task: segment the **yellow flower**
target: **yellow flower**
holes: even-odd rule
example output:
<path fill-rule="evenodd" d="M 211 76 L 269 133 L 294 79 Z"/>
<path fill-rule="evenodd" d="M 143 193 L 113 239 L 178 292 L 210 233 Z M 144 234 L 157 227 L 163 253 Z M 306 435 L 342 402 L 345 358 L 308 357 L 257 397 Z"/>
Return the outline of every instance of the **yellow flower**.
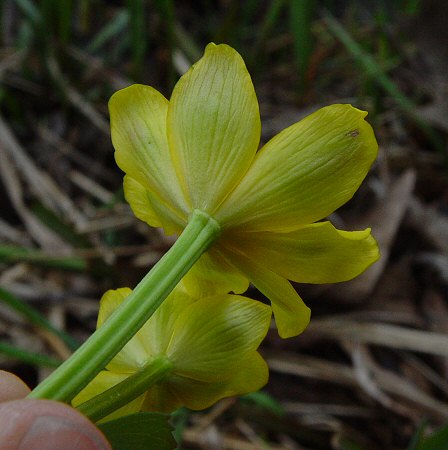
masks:
<path fill-rule="evenodd" d="M 194 298 L 178 286 L 148 321 L 114 358 L 73 400 L 72 404 L 76 407 L 121 382 L 138 371 L 154 358 L 166 357 L 171 365 L 170 371 L 161 381 L 149 388 L 147 392 L 108 416 L 107 420 L 143 410 L 150 411 L 170 412 L 182 406 L 192 409 L 204 409 L 224 397 L 243 394 L 260 389 L 268 381 L 268 366 L 256 350 L 267 333 L 271 317 L 271 310 L 268 306 L 244 297 L 227 294 L 198 298 Z M 132 291 L 128 288 L 106 291 L 101 300 L 97 326 L 100 327 Z"/>
<path fill-rule="evenodd" d="M 367 113 L 346 104 L 337 104 L 323 108 L 279 133 L 258 151 L 261 125 L 257 100 L 251 80 L 241 56 L 229 46 L 209 44 L 204 55 L 178 82 L 169 101 L 153 88 L 142 85 L 133 85 L 114 94 L 110 101 L 112 138 L 117 164 L 126 174 L 124 181 L 125 196 L 136 216 L 150 225 L 163 228 L 167 234 L 182 233 L 193 210 L 201 210 L 215 219 L 221 227 L 221 237 L 185 276 L 185 285 L 194 293 L 196 288 L 227 292 L 243 293 L 248 287 L 249 280 L 270 299 L 280 336 L 287 337 L 299 334 L 308 325 L 310 313 L 288 280 L 307 283 L 324 283 L 346 281 L 360 274 L 379 257 L 377 245 L 369 230 L 351 232 L 339 231 L 328 222 L 315 222 L 327 216 L 350 199 L 366 175 L 377 154 L 378 147 L 371 127 L 364 119 Z"/>

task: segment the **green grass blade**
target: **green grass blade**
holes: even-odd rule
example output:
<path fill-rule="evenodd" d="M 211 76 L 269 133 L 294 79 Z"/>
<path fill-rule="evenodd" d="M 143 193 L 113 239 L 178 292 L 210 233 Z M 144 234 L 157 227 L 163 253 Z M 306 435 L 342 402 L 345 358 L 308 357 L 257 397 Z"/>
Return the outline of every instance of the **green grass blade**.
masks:
<path fill-rule="evenodd" d="M 130 19 L 130 26 L 129 30 L 131 50 L 133 66 L 133 74 L 136 78 L 140 78 L 143 68 L 145 55 L 148 43 L 148 36 L 146 32 L 146 21 L 145 0 L 127 0 L 126 3 Z"/>
<path fill-rule="evenodd" d="M 313 48 L 311 28 L 316 5 L 315 0 L 303 0 L 299 1 L 295 0 L 291 0 L 289 5 L 290 15 L 290 25 L 291 33 L 294 39 L 294 48 L 297 60 L 298 73 L 299 77 L 299 91 L 302 95 L 306 88 L 306 77 Z"/>
<path fill-rule="evenodd" d="M 113 19 L 109 22 L 98 32 L 87 46 L 87 52 L 94 53 L 101 49 L 106 43 L 124 31 L 129 25 L 130 20 L 129 11 L 123 10 L 116 14 Z"/>
<path fill-rule="evenodd" d="M 420 118 L 415 112 L 416 106 L 398 87 L 388 75 L 384 73 L 373 57 L 367 53 L 363 49 L 340 23 L 326 10 L 324 13 L 324 20 L 329 30 L 344 46 L 352 55 L 355 60 L 371 78 L 375 80 L 390 96 L 394 98 L 397 104 L 400 108 L 426 135 L 436 150 L 446 157 L 444 145 L 437 133 Z"/>
<path fill-rule="evenodd" d="M 246 401 L 254 403 L 258 407 L 264 409 L 269 412 L 278 416 L 285 416 L 285 410 L 281 404 L 272 396 L 265 392 L 261 391 L 257 391 L 245 395 L 240 398 L 242 401 Z"/>
<path fill-rule="evenodd" d="M 202 50 L 200 46 L 195 42 L 191 35 L 186 32 L 182 27 L 176 24 L 174 31 L 174 36 L 176 45 L 184 52 L 188 60 L 192 63 L 198 60 L 202 55 Z"/>
<path fill-rule="evenodd" d="M 16 4 L 25 15 L 25 16 L 29 18 L 34 25 L 38 24 L 42 19 L 42 18 L 41 14 L 39 10 L 33 2 L 29 0 L 16 0 Z"/>
<path fill-rule="evenodd" d="M 32 250 L 27 248 L 7 245 L 9 246 L 0 246 L 0 262 L 6 262 L 10 263 L 19 262 L 25 262 L 47 267 L 80 272 L 84 271 L 89 267 L 85 259 L 73 257 L 52 257 L 37 250 Z"/>
<path fill-rule="evenodd" d="M 71 33 L 71 28 L 72 18 L 74 15 L 73 0 L 55 0 L 54 3 L 54 8 L 57 10 L 57 14 L 56 18 L 57 22 L 57 28 L 60 40 L 64 44 L 69 42 Z"/>
<path fill-rule="evenodd" d="M 407 448 L 407 450 L 418 450 L 420 445 L 422 442 L 424 438 L 424 434 L 428 425 L 428 424 L 427 420 L 424 420 L 418 427 L 413 436 Z"/>
<path fill-rule="evenodd" d="M 428 436 L 420 439 L 414 450 L 446 450 L 448 447 L 448 425 L 444 425 Z"/>
<path fill-rule="evenodd" d="M 171 0 L 156 0 L 155 5 L 159 13 L 164 25 L 164 36 L 165 46 L 168 56 L 168 63 L 166 79 L 167 79 L 167 87 L 170 92 L 174 86 L 176 81 L 176 77 L 173 64 L 174 39 L 175 21 L 175 15 L 174 2 Z"/>
<path fill-rule="evenodd" d="M 262 52 L 262 48 L 269 34 L 279 19 L 281 11 L 285 5 L 285 0 L 273 0 L 270 5 L 264 17 L 262 23 L 258 27 L 258 34 L 257 34 L 250 59 L 252 67 L 254 67 L 256 74 L 258 73 L 262 66 L 263 60 L 260 56 Z"/>
<path fill-rule="evenodd" d="M 219 25 L 213 34 L 212 41 L 217 43 L 224 42 L 236 48 L 240 47 L 240 38 L 241 27 L 239 23 L 239 19 L 241 12 L 241 2 L 238 0 L 233 0 L 227 3 L 227 7 L 223 13 Z"/>
<path fill-rule="evenodd" d="M 61 360 L 48 356 L 36 353 L 31 352 L 11 345 L 0 341 L 0 353 L 21 361 L 27 363 L 32 364 L 37 366 L 52 367 L 58 367 L 62 362 Z"/>
<path fill-rule="evenodd" d="M 41 203 L 40 202 L 36 202 L 31 205 L 31 210 L 36 217 L 45 225 L 60 236 L 65 241 L 77 248 L 87 248 L 92 246 L 86 237 L 76 232 L 73 227 L 64 222 L 60 217 Z"/>
<path fill-rule="evenodd" d="M 415 15 L 419 13 L 421 6 L 421 1 L 419 0 L 406 0 L 405 2 L 404 9 L 407 14 L 411 15 Z"/>
<path fill-rule="evenodd" d="M 72 336 L 57 328 L 50 322 L 42 314 L 26 303 L 6 290 L 0 287 L 0 301 L 7 305 L 12 309 L 31 322 L 31 323 L 49 331 L 58 337 L 73 351 L 77 349 L 80 345 Z"/>

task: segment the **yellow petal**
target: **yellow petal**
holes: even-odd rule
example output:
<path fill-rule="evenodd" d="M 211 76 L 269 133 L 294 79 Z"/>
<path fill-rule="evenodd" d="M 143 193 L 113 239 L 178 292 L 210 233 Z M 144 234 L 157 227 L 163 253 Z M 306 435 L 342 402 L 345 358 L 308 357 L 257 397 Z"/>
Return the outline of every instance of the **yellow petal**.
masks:
<path fill-rule="evenodd" d="M 237 227 L 242 230 L 261 231 L 290 231 L 324 218 L 351 198 L 366 175 L 377 154 L 378 147 L 371 127 L 364 119 L 367 113 L 344 103 L 323 108 L 284 130 L 272 139 L 260 150 L 246 175 L 234 191 L 226 200 L 214 217 L 225 228 Z"/>
<path fill-rule="evenodd" d="M 157 410 L 157 408 L 170 406 L 162 412 L 170 412 L 182 406 L 195 410 L 199 410 L 207 408 L 223 398 L 241 395 L 258 390 L 264 386 L 268 380 L 268 367 L 266 363 L 258 352 L 252 352 L 241 359 L 238 365 L 232 373 L 230 377 L 214 382 L 205 382 L 179 376 L 175 375 L 169 377 L 165 386 L 158 392 L 159 396 L 157 403 L 153 394 L 150 402 L 145 400 L 145 406 Z"/>
<path fill-rule="evenodd" d="M 172 338 L 168 348 L 167 355 L 173 365 L 173 372 L 182 376 L 202 381 L 219 381 L 225 374 L 234 372 L 245 355 L 256 350 L 268 331 L 271 314 L 270 308 L 262 303 L 243 297 L 232 295 L 222 295 L 202 298 L 186 308 L 176 321 Z"/>
<path fill-rule="evenodd" d="M 236 246 L 255 260 L 263 262 L 264 266 L 287 279 L 298 282 L 307 283 L 332 283 L 350 280 L 361 273 L 379 258 L 378 246 L 369 229 L 351 232 L 338 230 L 329 222 L 322 222 L 309 225 L 295 231 L 287 233 L 262 232 L 254 233 L 233 233 L 232 239 Z"/>
<path fill-rule="evenodd" d="M 72 401 L 72 405 L 75 407 L 102 393 L 108 389 L 123 381 L 127 378 L 127 375 L 119 374 L 107 371 L 101 371 Z M 144 394 L 100 420 L 99 422 L 103 422 L 127 415 L 135 413 L 140 411 L 144 400 Z"/>
<path fill-rule="evenodd" d="M 266 268 L 264 259 L 260 262 L 249 257 L 242 253 L 240 249 L 237 250 L 226 248 L 227 256 L 237 268 L 248 277 L 258 290 L 270 300 L 279 335 L 283 338 L 293 337 L 303 332 L 310 320 L 310 310 L 305 304 L 288 280 Z"/>
<path fill-rule="evenodd" d="M 171 386 L 166 379 L 163 383 L 159 383 L 153 386 L 147 391 L 142 407 L 142 411 L 155 411 L 163 413 L 170 413 L 183 406 L 185 406 L 173 391 L 172 393 Z"/>
<path fill-rule="evenodd" d="M 226 382 L 218 382 L 210 383 L 174 375 L 168 380 L 166 388 L 170 395 L 168 403 L 171 403 L 170 408 L 186 407 L 195 410 L 205 409 L 226 396 L 227 386 Z M 174 409 L 167 410 L 163 412 L 170 412 Z"/>
<path fill-rule="evenodd" d="M 245 357 L 240 363 L 238 369 L 228 382 L 227 387 L 226 396 L 242 395 L 251 392 L 257 391 L 267 384 L 269 377 L 269 369 L 267 363 L 258 352 L 253 352 Z"/>
<path fill-rule="evenodd" d="M 176 323 L 179 317 L 189 306 L 195 302 L 195 299 L 189 295 L 186 291 L 177 286 L 157 310 L 154 314 L 143 326 L 137 333 L 135 337 L 145 349 L 146 354 L 151 355 L 156 355 L 167 354 L 169 345 L 172 339 Z"/>
<path fill-rule="evenodd" d="M 251 80 L 241 56 L 233 49 L 226 45 L 209 44 L 206 48 L 204 56 L 181 78 L 175 87 L 170 101 L 167 121 L 169 143 L 176 169 L 188 199 L 193 207 L 211 214 L 245 173 L 252 161 L 259 144 L 260 134 L 260 122 L 257 98 Z"/>
<path fill-rule="evenodd" d="M 258 290 L 271 300 L 272 308 L 279 335 L 283 338 L 287 338 L 296 336 L 303 332 L 308 325 L 310 320 L 311 311 L 304 303 L 296 291 L 286 279 L 279 276 L 273 272 L 265 272 L 259 274 L 261 278 L 254 278 L 252 282 Z"/>
<path fill-rule="evenodd" d="M 167 235 L 174 234 L 180 234 L 184 226 L 183 219 L 176 214 L 176 211 L 171 210 L 171 205 L 164 203 L 154 192 L 150 191 L 137 181 L 128 175 L 125 175 L 123 183 L 125 198 L 130 205 L 135 216 L 139 219 L 154 227 L 162 227 Z"/>
<path fill-rule="evenodd" d="M 238 294 L 245 292 L 249 286 L 249 282 L 246 277 L 229 264 L 217 250 L 213 248 L 204 253 L 190 270 L 183 278 L 183 285 L 193 297 L 199 298 L 205 295 L 209 296 L 213 294 L 225 294 L 231 292 Z"/>
<path fill-rule="evenodd" d="M 107 369 L 113 372 L 120 373 L 129 374 L 140 368 L 147 360 L 148 356 L 144 347 L 138 338 L 135 335 L 112 360 L 106 365 Z M 97 328 L 101 327 L 102 325 L 107 319 L 119 306 L 132 291 L 130 288 L 121 288 L 116 290 L 108 290 L 102 297 L 100 301 L 100 307 L 97 324 Z"/>
<path fill-rule="evenodd" d="M 163 201 L 171 205 L 185 220 L 189 210 L 184 198 L 172 164 L 166 131 L 166 119 L 168 108 L 168 101 L 157 91 L 149 86 L 139 85 L 133 85 L 114 93 L 109 102 L 109 108 L 111 120 L 111 130 L 112 142 L 115 149 L 115 159 L 120 168 L 147 189 L 153 192 Z"/>
<path fill-rule="evenodd" d="M 98 315 L 97 324 L 97 328 L 101 327 L 102 325 L 107 319 L 120 305 L 124 300 L 124 299 L 130 295 L 132 291 L 130 288 L 125 287 L 113 290 L 109 290 L 104 293 L 100 301 L 100 307 Z"/>

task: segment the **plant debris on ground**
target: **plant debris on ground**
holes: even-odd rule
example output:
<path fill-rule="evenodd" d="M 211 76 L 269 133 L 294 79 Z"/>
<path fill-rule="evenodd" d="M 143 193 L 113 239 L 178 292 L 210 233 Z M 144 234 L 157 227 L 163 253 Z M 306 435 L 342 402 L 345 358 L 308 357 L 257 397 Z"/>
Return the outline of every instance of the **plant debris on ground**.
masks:
<path fill-rule="evenodd" d="M 254 81 L 262 116 L 262 142 L 316 109 L 330 103 L 350 103 L 369 112 L 368 120 L 374 127 L 380 147 L 378 160 L 356 196 L 330 218 L 338 228 L 353 230 L 371 227 L 381 249 L 382 259 L 354 281 L 334 285 L 300 286 L 301 295 L 312 310 L 312 323 L 300 337 L 282 341 L 273 329 L 260 349 L 270 365 L 270 381 L 263 391 L 237 399 L 225 399 L 205 412 L 177 411 L 172 418 L 181 449 L 448 449 L 448 146 L 448 95 L 447 4 L 441 0 L 401 0 L 385 2 L 295 0 L 237 1 L 132 1 L 4 0 L 0 9 L 0 307 L 0 367 L 20 375 L 32 388 L 94 331 L 99 297 L 108 289 L 134 285 L 172 244 L 173 238 L 136 220 L 122 196 L 122 174 L 115 164 L 109 132 L 107 101 L 114 91 L 136 82 L 151 85 L 169 96 L 176 81 L 201 54 L 208 41 L 229 43 L 243 55 Z M 253 288 L 248 296 L 263 298 Z"/>

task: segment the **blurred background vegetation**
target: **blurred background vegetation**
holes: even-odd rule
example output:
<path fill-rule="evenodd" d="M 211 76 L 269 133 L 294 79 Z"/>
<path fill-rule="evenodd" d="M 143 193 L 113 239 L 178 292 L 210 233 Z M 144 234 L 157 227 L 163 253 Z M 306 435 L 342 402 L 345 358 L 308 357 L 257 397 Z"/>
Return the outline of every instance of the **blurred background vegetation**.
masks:
<path fill-rule="evenodd" d="M 263 125 L 262 142 L 319 107 L 333 103 L 350 103 L 368 111 L 380 145 L 379 158 L 367 180 L 351 202 L 331 217 L 338 228 L 355 229 L 371 226 L 382 250 L 382 260 L 356 281 L 329 286 L 300 286 L 300 292 L 313 311 L 312 324 L 302 336 L 282 342 L 273 330 L 261 349 L 271 368 L 270 384 L 260 393 L 223 401 L 206 412 L 178 411 L 173 418 L 182 449 L 382 449 L 439 450 L 448 449 L 448 359 L 448 180 L 447 173 L 448 95 L 448 4 L 442 0 L 216 0 L 126 0 L 2 0 L 0 12 L 0 367 L 15 372 L 33 387 L 88 336 L 95 327 L 98 299 L 106 289 L 134 285 L 170 246 L 173 239 L 135 220 L 123 198 L 120 170 L 115 166 L 109 132 L 107 102 L 113 92 L 135 82 L 152 85 L 168 97 L 177 79 L 197 60 L 208 42 L 229 43 L 241 53 L 252 76 L 259 99 Z"/>

